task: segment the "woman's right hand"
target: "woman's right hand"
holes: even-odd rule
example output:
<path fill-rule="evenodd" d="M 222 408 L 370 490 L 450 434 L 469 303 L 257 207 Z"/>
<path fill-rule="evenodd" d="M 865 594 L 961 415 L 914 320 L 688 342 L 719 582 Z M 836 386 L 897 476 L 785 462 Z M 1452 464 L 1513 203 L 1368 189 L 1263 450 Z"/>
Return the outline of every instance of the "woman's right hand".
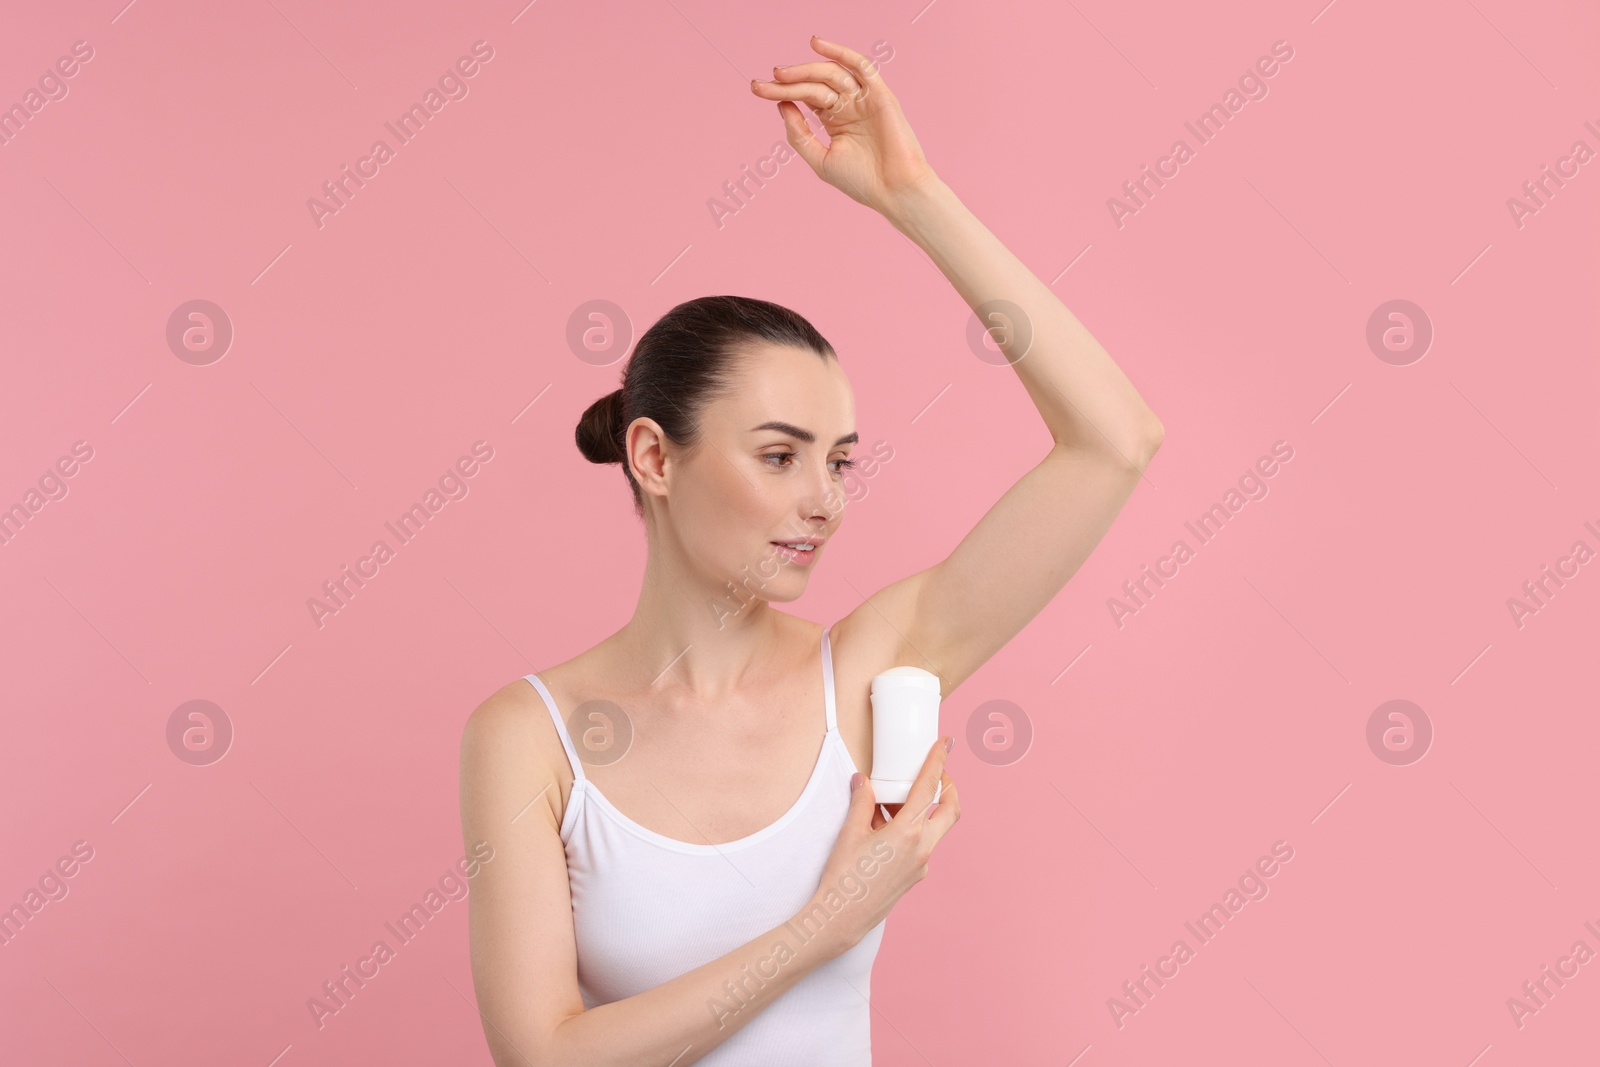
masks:
<path fill-rule="evenodd" d="M 868 932 L 879 924 L 905 892 L 927 875 L 932 851 L 961 815 L 954 782 L 944 772 L 951 739 L 943 737 L 933 745 L 905 801 L 888 821 L 880 814 L 871 783 L 859 771 L 852 777 L 853 791 L 846 818 L 814 896 L 795 921 L 811 931 L 826 933 L 840 952 L 856 945 Z"/>

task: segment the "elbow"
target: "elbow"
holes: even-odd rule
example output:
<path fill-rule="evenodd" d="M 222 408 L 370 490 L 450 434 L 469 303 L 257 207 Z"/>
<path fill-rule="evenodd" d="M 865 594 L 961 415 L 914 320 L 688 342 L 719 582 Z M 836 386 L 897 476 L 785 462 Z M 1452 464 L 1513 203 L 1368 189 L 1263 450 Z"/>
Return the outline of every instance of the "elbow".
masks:
<path fill-rule="evenodd" d="M 553 1067 L 593 1059 L 573 1049 L 571 1034 L 561 1032 L 564 1024 L 583 1012 L 553 1018 L 542 1013 L 536 1014 L 526 1008 L 516 1009 L 505 1006 L 508 1000 L 503 989 L 493 990 L 475 982 L 475 990 L 479 991 L 477 1006 L 490 1059 L 494 1067 Z"/>
<path fill-rule="evenodd" d="M 1164 427 L 1158 418 L 1151 413 L 1144 429 L 1136 439 L 1131 457 L 1132 462 L 1141 472 L 1146 469 L 1160 448 L 1164 438 Z"/>
<path fill-rule="evenodd" d="M 532 1035 L 520 1034 L 516 1040 L 499 1030 L 489 1035 L 487 1041 L 491 1060 L 495 1067 L 551 1067 L 568 1061 L 558 1058 L 553 1039 L 538 1041 Z"/>
<path fill-rule="evenodd" d="M 1107 464 L 1135 474 L 1142 474 L 1161 446 L 1164 438 L 1164 428 L 1159 419 L 1149 413 L 1134 426 L 1120 428 L 1115 436 L 1097 432 L 1080 439 L 1055 438 L 1055 450 L 1078 453 L 1087 452 L 1099 457 Z"/>

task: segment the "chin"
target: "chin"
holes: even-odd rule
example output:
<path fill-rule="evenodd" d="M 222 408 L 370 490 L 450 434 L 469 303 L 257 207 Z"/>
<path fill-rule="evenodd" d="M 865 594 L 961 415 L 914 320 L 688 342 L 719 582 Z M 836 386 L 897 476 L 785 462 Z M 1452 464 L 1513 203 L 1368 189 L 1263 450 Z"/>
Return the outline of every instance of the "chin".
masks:
<path fill-rule="evenodd" d="M 753 590 L 756 595 L 772 603 L 786 603 L 796 600 L 803 595 L 807 587 L 807 576 L 803 574 L 794 574 L 791 568 L 785 567 L 780 570 L 778 574 Z"/>
<path fill-rule="evenodd" d="M 791 589 L 778 589 L 771 586 L 762 592 L 764 599 L 774 603 L 788 603 L 796 600 L 804 594 L 806 586 L 803 580 Z"/>

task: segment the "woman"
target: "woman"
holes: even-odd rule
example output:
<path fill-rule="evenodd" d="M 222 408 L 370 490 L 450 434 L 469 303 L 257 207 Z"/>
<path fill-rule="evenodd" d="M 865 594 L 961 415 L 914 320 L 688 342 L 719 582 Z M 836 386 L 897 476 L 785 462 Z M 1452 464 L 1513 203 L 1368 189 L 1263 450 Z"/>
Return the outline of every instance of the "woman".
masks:
<path fill-rule="evenodd" d="M 778 69 L 751 92 L 778 105 L 790 145 L 822 179 L 879 213 L 925 251 L 973 309 L 1008 300 L 1022 320 L 996 340 L 1052 435 L 1054 448 L 1010 489 L 941 563 L 891 583 L 828 628 L 771 607 L 800 597 L 842 521 L 841 484 L 857 442 L 850 385 L 831 346 L 799 315 L 764 301 L 718 296 L 678 305 L 640 338 L 619 389 L 585 411 L 576 438 L 589 460 L 620 463 L 645 526 L 649 561 L 630 622 L 586 652 L 499 689 L 473 712 L 462 733 L 461 799 L 465 839 L 494 845 L 469 898 L 473 976 L 488 1042 L 497 1065 L 870 1064 L 869 974 L 890 908 L 928 872 L 930 854 L 961 813 L 956 788 L 945 768 L 951 737 L 933 745 L 907 800 L 886 818 L 872 798 L 869 681 L 878 671 L 908 663 L 937 673 L 946 697 L 1047 605 L 1103 536 L 1162 441 L 1163 426 L 1091 334 L 936 178 L 879 71 L 857 51 L 813 37 L 821 61 Z M 798 104 L 818 115 L 830 141 L 812 136 Z"/>

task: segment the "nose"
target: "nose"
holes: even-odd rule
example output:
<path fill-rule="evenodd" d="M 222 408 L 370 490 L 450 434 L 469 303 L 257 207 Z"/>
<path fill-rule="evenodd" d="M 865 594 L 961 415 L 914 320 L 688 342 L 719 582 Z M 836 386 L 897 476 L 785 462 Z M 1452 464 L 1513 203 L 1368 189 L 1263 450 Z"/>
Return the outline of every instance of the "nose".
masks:
<path fill-rule="evenodd" d="M 827 462 L 822 462 L 808 485 L 808 494 L 802 509 L 802 514 L 809 525 L 819 525 L 824 527 L 841 513 L 845 504 L 845 497 L 834 480 Z"/>

